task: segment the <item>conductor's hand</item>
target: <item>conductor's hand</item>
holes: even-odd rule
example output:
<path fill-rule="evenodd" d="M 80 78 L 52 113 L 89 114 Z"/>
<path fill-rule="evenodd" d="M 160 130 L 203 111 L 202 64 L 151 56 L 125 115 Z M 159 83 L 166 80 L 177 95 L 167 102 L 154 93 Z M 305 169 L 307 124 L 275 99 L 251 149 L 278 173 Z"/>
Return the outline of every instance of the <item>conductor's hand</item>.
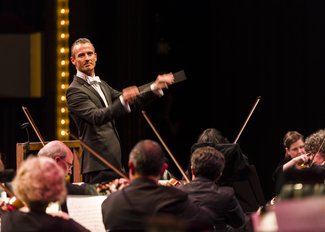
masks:
<path fill-rule="evenodd" d="M 129 86 L 131 87 L 127 87 L 122 90 L 122 94 L 124 101 L 128 104 L 132 102 L 139 94 L 139 90 L 137 86 Z"/>
<path fill-rule="evenodd" d="M 158 75 L 154 83 L 155 89 L 156 90 L 167 89 L 169 85 L 171 85 L 174 81 L 174 77 L 172 73 L 170 73 L 166 74 Z"/>

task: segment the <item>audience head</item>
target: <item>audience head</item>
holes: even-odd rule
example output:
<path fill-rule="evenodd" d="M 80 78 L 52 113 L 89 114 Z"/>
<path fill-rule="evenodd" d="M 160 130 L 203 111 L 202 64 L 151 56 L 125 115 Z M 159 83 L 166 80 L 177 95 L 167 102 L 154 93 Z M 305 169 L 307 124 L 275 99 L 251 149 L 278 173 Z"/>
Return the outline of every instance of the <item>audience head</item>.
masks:
<path fill-rule="evenodd" d="M 218 179 L 222 174 L 225 164 L 225 159 L 223 154 L 214 148 L 209 146 L 204 146 L 206 147 L 201 147 L 196 149 L 192 154 L 191 159 L 191 167 L 193 179 L 197 177 L 202 177 L 207 178 L 214 181 Z"/>
<path fill-rule="evenodd" d="M 17 173 L 12 183 L 13 190 L 18 199 L 22 201 L 32 210 L 38 210 L 44 211 L 50 202 L 63 202 L 66 195 L 65 177 L 63 171 L 53 159 L 46 157 L 29 156 L 26 160 L 24 160 L 19 168 L 18 167 Z"/>
<path fill-rule="evenodd" d="M 152 140 L 143 140 L 137 143 L 131 151 L 129 157 L 129 169 L 130 179 L 133 179 L 137 177 L 152 177 L 158 180 L 162 174 L 167 168 L 168 165 L 165 161 L 165 156 L 161 146 L 156 142 Z"/>
<path fill-rule="evenodd" d="M 292 158 L 305 154 L 305 150 L 304 137 L 303 135 L 296 131 L 288 131 L 285 135 L 283 139 L 283 144 L 285 151 L 286 151 L 285 156 L 288 156 Z"/>
<path fill-rule="evenodd" d="M 73 160 L 74 156 L 70 148 L 67 146 L 62 142 L 58 140 L 53 140 L 55 141 L 51 141 L 44 146 L 38 153 L 38 156 L 43 156 L 48 157 L 54 159 L 63 170 L 66 176 L 67 175 L 72 174 Z"/>
<path fill-rule="evenodd" d="M 225 137 L 223 136 L 221 132 L 214 128 L 206 128 L 199 136 L 197 142 L 200 143 L 209 143 L 216 144 L 229 143 L 229 140 Z"/>

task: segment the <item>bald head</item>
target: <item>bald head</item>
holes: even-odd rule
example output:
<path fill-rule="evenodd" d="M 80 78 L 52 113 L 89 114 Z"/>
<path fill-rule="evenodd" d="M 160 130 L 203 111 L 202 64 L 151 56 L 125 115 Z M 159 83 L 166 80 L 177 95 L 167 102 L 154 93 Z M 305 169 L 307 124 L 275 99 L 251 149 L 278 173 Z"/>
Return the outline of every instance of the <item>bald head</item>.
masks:
<path fill-rule="evenodd" d="M 61 141 L 57 140 L 53 140 L 48 143 L 38 152 L 38 156 L 45 157 L 43 156 L 48 157 L 54 159 L 64 171 L 66 175 L 71 174 L 72 174 L 72 170 L 71 170 L 73 162 L 73 154 L 69 147 L 66 145 Z"/>
<path fill-rule="evenodd" d="M 156 142 L 152 140 L 142 140 L 136 144 L 130 153 L 129 160 L 129 167 L 132 166 L 133 172 L 138 174 L 142 176 L 158 176 L 162 173 L 162 169 L 164 169 L 166 164 L 165 161 L 165 156 L 161 146 Z"/>

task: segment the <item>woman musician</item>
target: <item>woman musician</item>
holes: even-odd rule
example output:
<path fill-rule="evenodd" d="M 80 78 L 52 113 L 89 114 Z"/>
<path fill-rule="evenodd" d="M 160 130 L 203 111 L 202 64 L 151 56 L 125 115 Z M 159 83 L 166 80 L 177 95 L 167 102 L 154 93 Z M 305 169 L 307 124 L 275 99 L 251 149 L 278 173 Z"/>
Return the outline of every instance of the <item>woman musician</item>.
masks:
<path fill-rule="evenodd" d="M 277 168 L 272 177 L 276 180 L 276 187 L 277 195 L 281 192 L 282 197 L 286 197 L 293 195 L 287 191 L 284 194 L 283 187 L 284 185 L 290 183 L 301 183 L 310 184 L 323 183 L 325 175 L 325 130 L 321 129 L 309 135 L 304 141 L 302 135 L 295 131 L 291 131 L 286 134 L 284 138 L 284 146 L 286 150 L 286 156 L 282 162 L 282 164 L 280 163 Z"/>

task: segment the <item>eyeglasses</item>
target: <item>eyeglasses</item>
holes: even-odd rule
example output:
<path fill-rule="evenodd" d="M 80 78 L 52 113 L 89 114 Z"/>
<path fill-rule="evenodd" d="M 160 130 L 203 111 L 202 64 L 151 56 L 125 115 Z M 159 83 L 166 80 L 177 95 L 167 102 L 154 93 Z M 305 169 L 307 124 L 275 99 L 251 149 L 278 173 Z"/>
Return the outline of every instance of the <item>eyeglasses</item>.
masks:
<path fill-rule="evenodd" d="M 70 163 L 66 161 L 66 160 L 61 157 L 59 158 L 64 161 L 70 170 L 73 168 L 73 163 Z"/>

